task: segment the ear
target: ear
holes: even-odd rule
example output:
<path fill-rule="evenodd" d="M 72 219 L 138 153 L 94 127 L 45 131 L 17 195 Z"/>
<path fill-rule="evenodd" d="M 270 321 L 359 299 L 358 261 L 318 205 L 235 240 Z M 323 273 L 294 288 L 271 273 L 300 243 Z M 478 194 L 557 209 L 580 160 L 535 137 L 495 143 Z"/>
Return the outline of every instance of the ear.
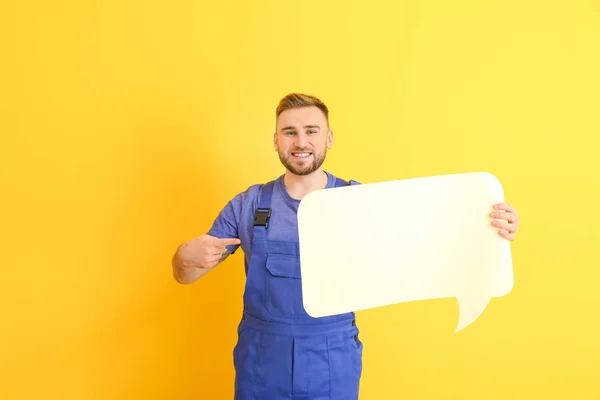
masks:
<path fill-rule="evenodd" d="M 330 150 L 333 144 L 333 139 L 334 139 L 333 135 L 333 131 L 329 130 L 327 136 L 327 148 Z"/>
<path fill-rule="evenodd" d="M 276 132 L 275 132 L 273 136 L 274 146 L 275 151 L 278 151 L 278 136 Z"/>

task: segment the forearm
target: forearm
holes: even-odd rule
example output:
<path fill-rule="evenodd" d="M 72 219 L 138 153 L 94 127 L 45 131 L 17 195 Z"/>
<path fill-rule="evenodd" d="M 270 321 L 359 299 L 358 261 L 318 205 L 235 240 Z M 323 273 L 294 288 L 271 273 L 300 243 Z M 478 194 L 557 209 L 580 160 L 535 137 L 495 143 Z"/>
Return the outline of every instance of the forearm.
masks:
<path fill-rule="evenodd" d="M 196 262 L 186 259 L 182 251 L 187 244 L 182 244 L 177 250 L 173 257 L 172 261 L 173 275 L 177 282 L 183 284 L 190 284 L 198 280 L 212 270 L 226 259 L 233 251 L 227 250 L 225 251 L 217 262 L 210 265 L 200 265 Z"/>
<path fill-rule="evenodd" d="M 182 256 L 181 251 L 182 245 L 177 250 L 173 257 L 172 262 L 173 274 L 174 278 L 178 283 L 185 284 L 189 284 L 193 283 L 211 271 L 215 267 L 209 268 L 203 268 L 199 266 L 192 265 L 186 260 Z"/>

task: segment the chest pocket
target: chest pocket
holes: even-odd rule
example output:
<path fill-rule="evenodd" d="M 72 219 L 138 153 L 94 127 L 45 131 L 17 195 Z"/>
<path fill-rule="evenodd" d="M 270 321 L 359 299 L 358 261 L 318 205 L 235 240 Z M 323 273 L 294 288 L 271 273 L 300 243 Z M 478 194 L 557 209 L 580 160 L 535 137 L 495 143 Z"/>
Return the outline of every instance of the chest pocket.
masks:
<path fill-rule="evenodd" d="M 279 254 L 268 254 L 266 261 L 265 287 L 264 306 L 272 316 L 287 317 L 302 317 L 311 318 L 304 309 L 302 299 L 302 293 L 300 263 L 298 256 Z"/>

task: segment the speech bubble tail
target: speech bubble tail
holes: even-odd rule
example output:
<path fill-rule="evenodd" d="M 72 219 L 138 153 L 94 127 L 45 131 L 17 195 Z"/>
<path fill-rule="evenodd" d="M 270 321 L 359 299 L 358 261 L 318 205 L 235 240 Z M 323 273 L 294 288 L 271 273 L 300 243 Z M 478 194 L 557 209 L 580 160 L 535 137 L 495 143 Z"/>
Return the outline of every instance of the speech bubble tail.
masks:
<path fill-rule="evenodd" d="M 470 293 L 468 294 L 463 294 L 456 297 L 459 308 L 459 320 L 455 332 L 458 332 L 470 325 L 481 315 L 491 300 L 491 296 L 487 295 Z"/>

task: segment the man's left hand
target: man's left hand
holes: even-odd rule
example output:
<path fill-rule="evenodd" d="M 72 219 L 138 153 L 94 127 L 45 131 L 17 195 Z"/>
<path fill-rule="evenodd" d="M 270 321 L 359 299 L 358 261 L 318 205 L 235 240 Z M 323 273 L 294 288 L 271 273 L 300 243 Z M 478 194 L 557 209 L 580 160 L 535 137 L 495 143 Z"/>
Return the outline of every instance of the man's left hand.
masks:
<path fill-rule="evenodd" d="M 511 241 L 515 240 L 519 225 L 518 212 L 514 207 L 506 203 L 494 204 L 494 211 L 490 215 L 494 220 L 492 223 L 493 226 L 498 228 L 501 236 Z"/>

